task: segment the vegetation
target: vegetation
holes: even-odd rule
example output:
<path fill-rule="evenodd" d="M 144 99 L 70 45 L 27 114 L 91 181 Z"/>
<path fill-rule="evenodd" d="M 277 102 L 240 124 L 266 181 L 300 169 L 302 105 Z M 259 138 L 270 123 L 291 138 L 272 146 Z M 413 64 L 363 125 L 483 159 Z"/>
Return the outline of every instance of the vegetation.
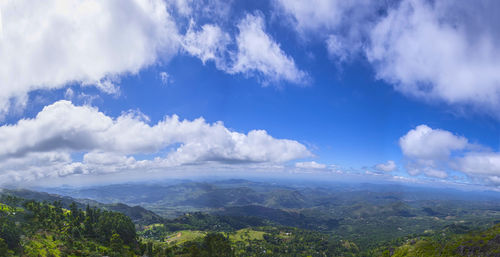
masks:
<path fill-rule="evenodd" d="M 392 247 L 380 253 L 381 256 L 405 257 L 414 256 L 474 256 L 478 257 L 495 256 L 500 256 L 500 225 L 496 225 L 488 229 L 465 233 L 463 227 L 452 226 L 431 235 L 412 238 L 409 238 L 398 247 Z"/>
<path fill-rule="evenodd" d="M 51 204 L 22 199 L 10 196 L 3 196 L 0 200 L 3 204 L 0 213 L 0 256 L 18 255 L 27 256 L 93 256 L 112 255 L 116 256 L 133 255 L 140 252 L 135 227 L 130 218 L 120 213 L 87 207 L 85 211 L 77 207 L 75 203 L 71 204 L 69 210 L 62 208 L 60 201 Z"/>
<path fill-rule="evenodd" d="M 239 256 L 498 256 L 500 241 L 500 225 L 495 225 L 500 219 L 500 206 L 494 194 L 468 201 L 465 195 L 438 195 L 419 190 L 402 192 L 390 192 L 368 186 L 361 189 L 348 188 L 331 190 L 318 187 L 287 187 L 243 181 L 212 183 L 189 183 L 171 188 L 173 201 L 183 204 L 164 207 L 186 211 L 174 218 L 162 217 L 140 206 L 131 206 L 120 203 L 101 203 L 94 200 L 86 200 L 24 190 L 4 190 L 0 202 L 0 256 Z M 147 201 L 152 186 L 141 190 L 141 201 Z M 165 201 L 159 189 L 157 200 Z M 202 203 L 208 199 L 217 203 Z M 230 197 L 219 195 L 228 193 Z"/>

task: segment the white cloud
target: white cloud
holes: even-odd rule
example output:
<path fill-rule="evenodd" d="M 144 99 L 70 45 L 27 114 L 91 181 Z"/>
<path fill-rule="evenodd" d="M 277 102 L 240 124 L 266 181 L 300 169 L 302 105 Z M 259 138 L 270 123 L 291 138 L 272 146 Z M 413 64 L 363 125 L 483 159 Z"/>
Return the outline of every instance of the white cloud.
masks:
<path fill-rule="evenodd" d="M 321 31 L 328 32 L 339 29 L 341 27 L 348 27 L 351 29 L 363 29 L 361 28 L 354 28 L 360 22 L 376 14 L 378 7 L 385 5 L 385 3 L 377 3 L 377 1 L 365 0 L 351 0 L 347 1 L 339 0 L 312 0 L 308 1 L 294 0 L 274 0 L 277 9 L 290 16 L 294 25 L 295 29 L 301 33 L 306 33 L 310 31 L 315 32 Z M 355 31 L 345 31 L 352 34 Z"/>
<path fill-rule="evenodd" d="M 492 175 L 500 175 L 500 153 L 493 153 L 489 152 L 485 153 L 478 153 L 474 152 L 468 154 L 463 157 L 458 159 L 457 166 L 461 170 L 467 173 L 473 174 Z"/>
<path fill-rule="evenodd" d="M 340 63 L 346 61 L 350 55 L 351 51 L 353 50 L 351 45 L 347 42 L 346 42 L 341 38 L 332 34 L 333 35 L 330 35 L 326 41 L 327 50 L 331 57 L 333 57 L 336 61 Z"/>
<path fill-rule="evenodd" d="M 242 74 L 255 77 L 264 85 L 285 81 L 297 84 L 304 84 L 308 83 L 309 77 L 307 73 L 298 69 L 293 59 L 284 52 L 280 47 L 265 31 L 264 18 L 259 15 L 253 15 L 247 14 L 237 25 L 239 32 L 234 40 L 228 33 L 223 31 L 219 26 L 212 24 L 204 24 L 199 30 L 195 30 L 196 24 L 192 19 L 186 34 L 181 38 L 182 46 L 185 52 L 200 59 L 204 64 L 209 61 L 213 61 L 218 69 L 230 74 Z"/>
<path fill-rule="evenodd" d="M 160 79 L 162 83 L 162 84 L 167 85 L 171 83 L 172 83 L 172 79 L 170 75 L 167 72 L 163 71 L 159 73 Z"/>
<path fill-rule="evenodd" d="M 407 157 L 409 162 L 405 167 L 410 175 L 416 175 L 423 173 L 429 176 L 437 177 L 441 178 L 445 177 L 446 172 L 442 170 L 449 166 L 449 159 L 452 152 L 465 150 L 469 145 L 468 141 L 466 138 L 452 134 L 451 132 L 439 129 L 433 129 L 425 125 L 419 125 L 400 138 L 399 144 L 405 157 Z"/>
<path fill-rule="evenodd" d="M 309 169 L 323 169 L 327 168 L 327 165 L 315 162 L 316 161 L 312 161 L 308 162 L 296 162 L 295 165 L 296 168 Z"/>
<path fill-rule="evenodd" d="M 186 18 L 190 18 L 200 20 L 204 20 L 208 19 L 214 22 L 225 21 L 229 18 L 233 0 L 171 0 L 166 2 L 171 8 L 176 10 L 180 17 Z"/>
<path fill-rule="evenodd" d="M 478 2 L 469 1 L 439 0 L 434 1 L 420 0 L 382 1 L 356 0 L 352 1 L 322 0 L 305 1 L 295 0 L 274 0 L 278 11 L 290 20 L 292 25 L 304 39 L 323 40 L 333 61 L 341 63 L 350 60 L 359 54 L 364 54 L 375 69 L 377 77 L 393 85 L 395 89 L 405 94 L 429 101 L 442 101 L 452 105 L 469 106 L 497 115 L 500 104 L 500 35 L 497 28 L 500 21 L 498 14 L 500 3 L 494 0 L 486 0 Z"/>
<path fill-rule="evenodd" d="M 172 0 L 173 4 L 176 8 L 180 15 L 188 16 L 192 14 L 193 10 L 192 6 L 193 2 L 193 0 Z"/>
<path fill-rule="evenodd" d="M 264 84 L 284 81 L 301 84 L 306 82 L 307 74 L 297 68 L 293 59 L 285 54 L 278 44 L 265 33 L 263 17 L 248 15 L 238 25 L 239 33 L 235 39 L 215 24 L 225 24 L 229 16 L 230 4 L 217 0 L 205 0 L 201 1 L 179 0 L 166 2 L 162 0 L 127 0 L 123 1 L 109 0 L 50 0 L 41 3 L 22 0 L 18 1 L 1 1 L 0 9 L 0 119 L 12 109 L 21 110 L 26 106 L 29 91 L 58 89 L 74 83 L 86 86 L 95 86 L 103 92 L 116 95 L 120 94 L 119 84 L 121 75 L 135 74 L 142 69 L 178 54 L 180 49 L 199 58 L 204 62 L 214 61 L 219 69 L 231 74 L 241 74 L 258 77 Z M 186 19 L 192 19 L 191 25 L 185 35 L 180 35 L 177 29 L 177 21 L 181 24 Z M 195 24 L 202 19 L 215 23 L 206 24 L 196 31 Z M 175 21 L 167 10 L 175 10 L 180 14 Z M 227 44 L 232 44 L 233 50 L 226 50 Z"/>
<path fill-rule="evenodd" d="M 156 62 L 159 55 L 166 58 L 177 51 L 178 42 L 176 26 L 167 12 L 165 3 L 160 0 L 127 0 L 123 1 L 107 0 L 100 1 L 94 0 L 83 1 L 79 0 L 53 0 L 38 2 L 22 0 L 18 1 L 0 1 L 2 31 L 0 39 L 0 114 L 5 114 L 13 104 L 20 106 L 26 104 L 26 94 L 32 90 L 61 88 L 69 83 L 80 83 L 84 85 L 94 85 L 108 93 L 117 93 L 117 87 L 112 83 L 114 76 L 126 73 L 137 73 L 140 69 Z"/>
<path fill-rule="evenodd" d="M 66 90 L 64 95 L 66 99 L 71 100 L 74 96 L 74 92 L 71 88 L 67 88 L 67 90 Z"/>
<path fill-rule="evenodd" d="M 189 28 L 182 40 L 182 44 L 185 51 L 194 56 L 199 58 L 204 64 L 210 60 L 215 61 L 218 67 L 224 69 L 226 64 L 225 63 L 226 46 L 230 43 L 231 39 L 229 35 L 221 30 L 218 26 L 210 24 L 204 24 L 198 32 L 194 30 L 195 23 L 192 20 Z"/>
<path fill-rule="evenodd" d="M 442 178 L 446 178 L 448 177 L 448 173 L 442 170 L 435 169 L 429 168 L 427 168 L 423 170 L 424 174 L 430 177 Z"/>
<path fill-rule="evenodd" d="M 74 106 L 70 101 L 59 101 L 46 107 L 32 119 L 23 119 L 12 125 L 0 125 L 0 140 L 4 146 L 0 150 L 0 173 L 4 174 L 26 170 L 36 170 L 35 174 L 42 177 L 45 166 L 47 174 L 66 174 L 79 173 L 112 172 L 128 168 L 133 169 L 139 167 L 169 167 L 187 164 L 221 163 L 225 164 L 242 163 L 280 163 L 312 155 L 305 146 L 293 140 L 272 138 L 265 130 L 253 130 L 245 134 L 229 130 L 220 122 L 210 124 L 201 118 L 191 121 L 181 120 L 176 116 L 167 117 L 154 125 L 149 125 L 147 117 L 137 112 L 127 112 L 116 118 L 110 117 L 90 106 Z M 52 153 L 58 154 L 68 158 L 70 153 L 85 153 L 82 163 L 74 163 L 68 160 L 53 162 L 45 156 Z M 155 154 L 167 148 L 175 149 L 164 156 L 148 161 L 136 161 L 133 154 Z M 20 161 L 16 169 L 9 163 L 17 163 L 16 159 Z M 41 155 L 45 161 L 37 161 Z M 31 167 L 32 163 L 37 163 L 38 167 Z M 19 169 L 20 164 L 28 167 Z"/>
<path fill-rule="evenodd" d="M 381 1 L 361 0 L 352 0 L 348 1 L 338 0 L 314 0 L 310 1 L 292 0 L 274 0 L 276 8 L 298 33 L 301 39 L 305 41 L 318 40 L 324 40 L 329 54 L 333 61 L 340 63 L 348 61 L 362 53 L 367 41 L 367 35 L 373 21 L 378 15 L 379 10 L 386 6 L 386 2 Z"/>
<path fill-rule="evenodd" d="M 500 36 L 497 26 L 500 19 L 497 14 L 500 7 L 499 1 L 489 0 L 480 2 L 441 0 L 435 1 L 413 0 L 404 0 L 396 8 L 389 10 L 388 15 L 378 22 L 371 32 L 371 46 L 366 49 L 368 58 L 375 66 L 378 77 L 394 84 L 396 89 L 407 94 L 428 99 L 439 99 L 451 104 L 470 104 L 483 108 L 498 109 L 500 101 L 500 50 L 499 44 Z"/>
<path fill-rule="evenodd" d="M 276 4 L 286 13 L 291 15 L 296 24 L 296 28 L 300 31 L 322 29 L 331 29 L 337 27 L 342 20 L 344 13 L 345 5 L 348 5 L 352 1 L 322 0 L 303 1 L 299 0 L 275 0 Z"/>
<path fill-rule="evenodd" d="M 420 175 L 421 174 L 425 174 L 425 175 L 430 177 L 445 178 L 448 176 L 447 172 L 441 169 L 440 168 L 447 167 L 445 166 L 449 163 L 444 162 L 443 164 L 439 163 L 439 165 L 435 162 L 431 162 L 420 160 L 416 159 L 418 160 L 411 160 L 405 167 L 409 175 L 414 176 Z M 438 166 L 439 166 L 439 168 L 435 168 Z"/>
<path fill-rule="evenodd" d="M 307 73 L 298 69 L 293 59 L 285 54 L 278 44 L 265 32 L 265 26 L 263 16 L 247 14 L 245 18 L 240 21 L 238 25 L 239 33 L 236 38 L 238 52 L 235 54 L 232 67 L 228 71 L 231 73 L 242 73 L 248 75 L 255 75 L 263 77 L 264 83 L 284 81 L 300 84 L 306 84 L 309 78 Z"/>
<path fill-rule="evenodd" d="M 413 158 L 424 159 L 426 160 L 447 159 L 452 151 L 457 150 L 462 150 L 468 146 L 468 140 L 463 137 L 455 135 L 448 131 L 437 129 L 433 129 L 425 125 L 419 125 L 414 129 L 410 130 L 407 134 L 400 138 L 399 143 L 404 155 Z"/>
<path fill-rule="evenodd" d="M 489 148 L 476 144 L 471 144 L 467 138 L 456 135 L 448 131 L 439 129 L 433 129 L 425 125 L 420 125 L 410 131 L 400 139 L 400 146 L 403 153 L 407 160 L 406 170 L 410 175 L 414 175 L 424 174 L 431 177 L 444 178 L 448 177 L 448 171 L 455 171 L 464 173 L 473 179 L 477 179 L 500 185 L 498 178 L 500 177 L 500 153 L 491 151 Z"/>
<path fill-rule="evenodd" d="M 375 169 L 381 171 L 387 172 L 391 172 L 395 170 L 396 170 L 397 166 L 395 162 L 391 160 L 390 160 L 386 162 L 388 163 L 383 163 L 375 165 Z"/>

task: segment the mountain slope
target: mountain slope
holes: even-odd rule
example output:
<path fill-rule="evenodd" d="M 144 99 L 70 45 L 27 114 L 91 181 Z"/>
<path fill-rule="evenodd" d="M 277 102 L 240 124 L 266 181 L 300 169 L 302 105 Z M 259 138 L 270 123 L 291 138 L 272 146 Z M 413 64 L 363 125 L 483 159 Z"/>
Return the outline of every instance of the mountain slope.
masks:
<path fill-rule="evenodd" d="M 160 222 L 164 219 L 155 213 L 140 206 L 134 206 L 132 207 L 122 203 L 106 204 L 100 203 L 96 201 L 87 199 L 75 199 L 75 198 L 42 192 L 38 192 L 22 189 L 11 190 L 5 189 L 0 194 L 7 195 L 11 195 L 25 199 L 33 200 L 41 202 L 47 202 L 52 203 L 57 201 L 61 203 L 62 207 L 67 208 L 74 202 L 78 208 L 84 209 L 87 205 L 98 208 L 122 213 L 131 218 L 134 223 L 147 225 Z"/>

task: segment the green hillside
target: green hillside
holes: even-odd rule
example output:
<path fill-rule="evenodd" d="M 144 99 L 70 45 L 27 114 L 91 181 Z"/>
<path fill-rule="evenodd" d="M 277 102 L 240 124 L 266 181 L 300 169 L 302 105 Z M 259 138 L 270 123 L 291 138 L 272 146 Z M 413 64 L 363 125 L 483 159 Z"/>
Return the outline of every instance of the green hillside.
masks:
<path fill-rule="evenodd" d="M 451 226 L 433 235 L 407 239 L 400 247 L 393 247 L 384 251 L 381 256 L 403 257 L 446 256 L 463 256 L 486 257 L 500 256 L 500 224 L 485 230 L 464 233 L 463 228 L 459 226 Z"/>
<path fill-rule="evenodd" d="M 39 202 L 31 200 L 27 200 L 7 195 L 3 195 L 0 200 L 2 204 L 0 210 L 0 256 L 26 256 L 30 257 L 47 256 L 132 256 L 141 251 L 137 239 L 135 227 L 130 218 L 120 213 L 88 207 L 84 210 L 78 208 L 75 203 L 69 205 L 69 209 L 63 208 L 61 202 L 56 201 L 50 204 L 46 202 Z"/>

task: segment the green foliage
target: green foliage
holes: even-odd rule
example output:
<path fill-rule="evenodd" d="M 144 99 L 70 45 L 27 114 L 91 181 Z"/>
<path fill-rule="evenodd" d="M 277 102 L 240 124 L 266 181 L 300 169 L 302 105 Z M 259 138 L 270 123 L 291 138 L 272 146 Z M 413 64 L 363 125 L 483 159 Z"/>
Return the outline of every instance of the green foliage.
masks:
<path fill-rule="evenodd" d="M 115 233 L 115 234 L 112 235 L 110 239 L 110 247 L 113 253 L 113 255 L 118 256 L 119 256 L 122 254 L 123 254 L 124 247 L 124 243 L 120 236 L 120 235 Z"/>
<path fill-rule="evenodd" d="M 7 245 L 9 249 L 14 250 L 18 248 L 20 244 L 20 233 L 21 235 L 19 228 L 16 226 L 14 221 L 7 216 L 3 216 L 5 217 L 0 217 L 0 239 L 2 239 L 3 243 Z"/>
<path fill-rule="evenodd" d="M 233 250 L 232 250 L 230 241 L 223 234 L 217 233 L 208 233 L 203 239 L 202 243 L 197 243 L 191 242 L 185 246 L 189 255 L 195 257 L 210 257 L 214 256 L 223 257 L 230 257 L 234 256 Z"/>
<path fill-rule="evenodd" d="M 231 246 L 230 241 L 226 237 L 219 233 L 208 233 L 205 237 L 201 246 L 202 252 L 201 256 L 214 256 L 227 257 L 234 256 Z"/>
<path fill-rule="evenodd" d="M 7 244 L 4 239 L 0 238 L 0 257 L 4 257 L 11 256 L 13 252 L 10 250 Z"/>
<path fill-rule="evenodd" d="M 173 220 L 165 220 L 165 228 L 171 231 L 180 230 L 192 229 L 203 230 L 207 230 L 221 232 L 225 232 L 232 231 L 252 226 L 263 226 L 269 223 L 262 219 L 255 217 L 249 217 L 241 216 L 235 217 L 231 216 L 211 215 L 205 213 L 199 212 L 194 212 L 183 215 Z"/>
<path fill-rule="evenodd" d="M 123 256 L 132 256 L 140 253 L 135 227 L 130 218 L 120 213 L 101 210 L 87 206 L 86 211 L 81 210 L 77 204 L 70 204 L 68 210 L 62 208 L 62 203 L 57 201 L 52 204 L 14 198 L 2 197 L 4 201 L 0 218 L 0 256 L 18 255 L 27 256 L 100 256 L 106 255 Z"/>
<path fill-rule="evenodd" d="M 489 229 L 481 231 L 475 231 L 465 234 L 461 233 L 457 234 L 453 229 L 446 228 L 438 233 L 429 236 L 410 239 L 399 247 L 384 251 L 384 256 L 402 257 L 417 256 L 491 256 L 498 256 L 500 253 L 500 225 L 497 225 Z"/>
<path fill-rule="evenodd" d="M 120 213 L 107 211 L 98 212 L 97 222 L 94 229 L 99 236 L 101 242 L 105 242 L 109 240 L 114 234 L 118 234 L 123 241 L 127 245 L 133 245 L 136 241 L 136 233 L 135 226 L 128 217 Z"/>
<path fill-rule="evenodd" d="M 230 233 L 230 239 L 233 241 L 243 241 L 258 240 L 262 240 L 264 239 L 264 235 L 268 234 L 267 233 L 263 231 L 253 230 L 255 229 L 245 228 L 247 229 L 242 229 L 237 231 L 234 233 Z"/>
<path fill-rule="evenodd" d="M 60 248 L 63 246 L 63 242 L 59 240 L 55 240 L 51 235 L 36 234 L 26 242 L 23 246 L 23 254 L 28 257 L 49 256 L 57 257 L 61 256 L 61 252 Z"/>
<path fill-rule="evenodd" d="M 263 227 L 250 230 L 244 230 L 240 231 L 229 237 L 233 239 L 233 245 L 237 256 L 353 256 L 359 252 L 359 250 L 355 243 L 347 241 L 341 241 L 323 233 L 296 228 L 286 227 Z"/>

